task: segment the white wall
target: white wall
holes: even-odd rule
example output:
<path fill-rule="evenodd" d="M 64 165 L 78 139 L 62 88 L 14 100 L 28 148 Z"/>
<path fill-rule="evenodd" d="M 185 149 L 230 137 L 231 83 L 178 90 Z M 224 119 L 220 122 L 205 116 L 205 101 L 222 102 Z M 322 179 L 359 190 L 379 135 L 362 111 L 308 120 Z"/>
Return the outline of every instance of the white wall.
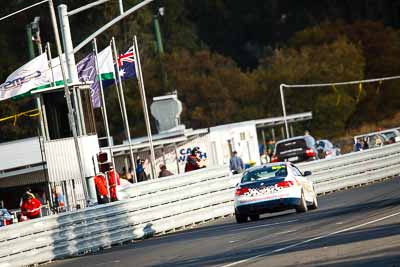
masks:
<path fill-rule="evenodd" d="M 232 147 L 232 151 L 235 150 L 238 152 L 238 156 L 242 158 L 245 164 L 252 161 L 259 165 L 260 163 L 260 159 L 258 147 L 257 133 L 255 124 L 251 123 L 240 123 L 236 124 L 232 124 L 210 128 L 210 141 L 216 143 L 216 149 L 218 161 L 218 164 L 229 164 L 230 154 L 229 145 L 228 141 L 230 141 Z"/>

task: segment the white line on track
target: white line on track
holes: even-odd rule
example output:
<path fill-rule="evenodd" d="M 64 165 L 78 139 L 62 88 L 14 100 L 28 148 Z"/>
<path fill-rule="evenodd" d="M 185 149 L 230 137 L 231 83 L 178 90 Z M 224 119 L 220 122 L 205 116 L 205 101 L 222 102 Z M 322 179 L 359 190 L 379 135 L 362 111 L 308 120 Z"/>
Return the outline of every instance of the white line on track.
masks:
<path fill-rule="evenodd" d="M 305 240 L 301 242 L 297 243 L 284 247 L 271 251 L 261 254 L 245 259 L 225 265 L 221 266 L 222 267 L 229 267 L 237 265 L 243 263 L 262 257 L 270 255 L 275 253 L 280 252 L 308 243 L 328 237 L 338 234 L 356 229 L 361 227 L 381 221 L 392 217 L 400 215 L 400 212 L 398 212 L 393 214 L 382 217 L 378 219 L 374 220 L 364 223 L 347 228 L 320 236 Z"/>

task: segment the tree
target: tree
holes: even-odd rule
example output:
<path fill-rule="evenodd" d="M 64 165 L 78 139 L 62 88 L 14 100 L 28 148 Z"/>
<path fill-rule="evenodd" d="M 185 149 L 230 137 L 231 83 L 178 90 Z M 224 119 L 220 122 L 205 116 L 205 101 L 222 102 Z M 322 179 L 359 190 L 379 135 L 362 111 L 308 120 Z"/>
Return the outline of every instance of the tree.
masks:
<path fill-rule="evenodd" d="M 279 92 L 279 86 L 281 83 L 292 84 L 308 84 L 315 83 L 336 82 L 362 79 L 365 62 L 360 49 L 343 37 L 330 44 L 303 46 L 299 49 L 289 48 L 277 50 L 273 57 L 265 59 L 255 73 L 258 84 L 262 85 L 260 94 L 266 96 L 262 102 L 257 105 L 268 107 L 270 113 L 277 115 L 282 114 Z M 327 88 L 290 88 L 285 90 L 286 105 L 287 113 L 296 113 L 312 110 L 313 114 L 312 129 L 319 134 L 331 136 L 336 134 L 343 133 L 347 120 L 352 114 L 355 108 L 354 104 L 358 96 L 356 87 L 346 86 L 347 87 Z M 335 118 L 335 123 L 329 123 L 331 120 L 331 114 L 336 114 L 341 111 L 340 116 Z M 323 128 L 320 122 L 328 122 L 323 124 Z"/>

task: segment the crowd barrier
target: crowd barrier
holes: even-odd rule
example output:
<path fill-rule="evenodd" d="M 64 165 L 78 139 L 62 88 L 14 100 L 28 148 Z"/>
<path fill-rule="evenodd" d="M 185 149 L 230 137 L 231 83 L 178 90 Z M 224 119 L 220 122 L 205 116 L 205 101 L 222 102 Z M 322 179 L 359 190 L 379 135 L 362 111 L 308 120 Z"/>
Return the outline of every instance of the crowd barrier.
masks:
<path fill-rule="evenodd" d="M 45 217 L 0 228 L 0 267 L 32 265 L 66 257 L 88 253 L 136 239 L 141 239 L 178 230 L 211 220 L 233 214 L 233 205 L 234 189 L 239 180 L 241 175 L 231 175 L 226 165 L 218 168 L 208 168 L 188 173 L 140 183 L 125 189 L 124 193 L 127 198 L 121 201 L 70 212 Z M 329 159 L 297 164 L 302 171 L 309 170 L 314 173 L 309 178 L 313 180 L 317 193 L 322 194 L 383 179 L 400 174 L 400 144 L 394 144 L 378 148 L 352 153 Z"/>

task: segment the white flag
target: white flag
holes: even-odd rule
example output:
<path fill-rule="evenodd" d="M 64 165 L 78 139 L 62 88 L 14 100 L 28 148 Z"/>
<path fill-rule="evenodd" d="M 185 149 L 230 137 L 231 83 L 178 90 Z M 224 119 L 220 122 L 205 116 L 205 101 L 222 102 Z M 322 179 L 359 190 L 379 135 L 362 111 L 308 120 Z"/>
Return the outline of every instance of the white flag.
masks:
<path fill-rule="evenodd" d="M 110 46 L 99 53 L 97 58 L 99 66 L 100 79 L 96 78 L 99 80 L 109 80 L 114 79 L 114 68 L 112 55 L 112 51 Z M 58 57 L 51 59 L 51 69 L 48 69 L 49 73 L 50 81 L 54 82 L 55 85 L 63 85 L 63 80 L 61 71 L 60 62 Z M 66 55 L 62 54 L 62 58 L 65 68 L 66 73 L 67 69 L 65 61 L 65 56 Z"/>
<path fill-rule="evenodd" d="M 9 75 L 4 83 L 0 85 L 0 101 L 8 99 L 28 92 L 33 89 L 46 84 L 49 83 L 48 71 L 45 71 L 48 69 L 48 65 L 46 53 L 39 56 L 33 59 Z"/>
<path fill-rule="evenodd" d="M 104 81 L 105 80 L 110 80 L 114 79 L 114 68 L 111 45 L 109 46 L 103 50 L 97 55 L 97 59 L 99 67 L 100 80 Z"/>

